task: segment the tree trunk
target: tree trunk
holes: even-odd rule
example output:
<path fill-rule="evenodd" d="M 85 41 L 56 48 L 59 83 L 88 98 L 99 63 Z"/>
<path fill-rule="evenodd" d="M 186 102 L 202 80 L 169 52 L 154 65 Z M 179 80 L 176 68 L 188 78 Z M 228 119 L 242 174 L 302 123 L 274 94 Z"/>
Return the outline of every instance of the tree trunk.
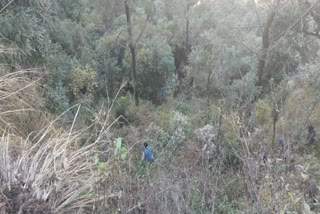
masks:
<path fill-rule="evenodd" d="M 187 4 L 186 17 L 187 15 L 186 19 L 187 17 L 186 24 L 186 32 L 185 51 L 186 51 L 185 53 L 187 57 L 186 65 L 187 64 L 188 66 L 189 59 L 188 61 L 189 51 L 189 47 L 190 49 L 189 44 L 189 19 L 188 14 L 190 6 L 190 4 L 189 0 L 187 0 Z"/>
<path fill-rule="evenodd" d="M 189 18 L 187 18 L 186 27 L 186 41 L 185 50 L 186 48 L 185 52 L 186 50 L 185 54 L 187 57 L 186 65 L 187 64 L 188 66 L 189 58 L 188 60 L 189 52 Z"/>
<path fill-rule="evenodd" d="M 132 26 L 130 12 L 128 0 L 124 0 L 125 8 L 127 23 L 128 36 L 130 52 L 131 52 L 131 67 L 133 82 L 134 95 L 135 101 L 135 105 L 138 106 L 139 104 L 139 98 L 137 88 L 137 77 L 136 58 L 136 46 L 133 41 L 132 28 Z"/>
<path fill-rule="evenodd" d="M 210 69 L 208 73 L 207 82 L 207 105 L 208 111 L 209 113 L 210 103 L 210 81 L 212 74 L 212 69 Z"/>
<path fill-rule="evenodd" d="M 220 111 L 219 122 L 217 134 L 217 138 L 216 142 L 217 148 L 217 155 L 220 156 L 220 139 L 221 133 L 222 121 L 223 117 L 222 115 L 222 111 Z"/>
<path fill-rule="evenodd" d="M 258 81 L 257 85 L 260 86 L 264 85 L 263 84 L 263 75 L 264 69 L 266 62 L 268 51 L 268 49 L 270 45 L 270 30 L 276 14 L 278 6 L 279 6 L 280 0 L 274 0 L 274 7 L 268 17 L 266 24 L 265 24 L 262 36 L 262 47 L 261 56 L 259 57 L 258 66 Z"/>
<path fill-rule="evenodd" d="M 274 111 L 273 114 L 273 127 L 272 136 L 272 140 L 271 144 L 275 149 L 275 140 L 276 130 L 276 126 L 278 119 L 278 113 L 276 109 L 272 110 Z"/>

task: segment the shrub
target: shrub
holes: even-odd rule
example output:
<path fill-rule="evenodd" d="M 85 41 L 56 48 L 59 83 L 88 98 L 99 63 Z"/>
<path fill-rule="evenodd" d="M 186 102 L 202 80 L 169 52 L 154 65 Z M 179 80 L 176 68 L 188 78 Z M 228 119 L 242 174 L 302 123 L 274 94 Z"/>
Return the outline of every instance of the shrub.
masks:
<path fill-rule="evenodd" d="M 225 195 L 220 199 L 216 200 L 215 213 L 228 214 L 232 214 L 245 213 L 244 211 L 244 209 L 242 213 L 241 210 L 238 208 L 242 205 L 240 201 L 239 200 L 235 201 L 231 201 L 227 198 L 229 197 Z"/>
<path fill-rule="evenodd" d="M 194 187 L 193 187 L 191 191 L 191 208 L 194 213 L 198 213 L 207 214 L 212 213 L 208 211 L 204 205 L 203 197 L 203 193 L 198 189 Z M 206 203 L 211 203 L 209 202 L 208 202 Z"/>
<path fill-rule="evenodd" d="M 97 74 L 95 70 L 90 66 L 86 64 L 85 68 L 75 67 L 72 70 L 69 77 L 70 83 L 70 90 L 74 99 L 71 99 L 72 101 L 82 99 L 80 98 L 88 97 L 92 97 L 95 87 L 96 76 Z"/>
<path fill-rule="evenodd" d="M 120 96 L 116 101 L 114 108 L 116 118 L 123 116 L 122 117 L 124 118 L 120 118 L 120 122 L 125 122 L 127 117 L 128 110 L 131 103 L 131 99 L 127 96 Z"/>
<path fill-rule="evenodd" d="M 264 124 L 268 122 L 269 120 L 272 108 L 272 106 L 269 100 L 263 100 L 259 99 L 257 103 L 256 108 L 255 116 L 257 120 L 260 124 Z"/>
<path fill-rule="evenodd" d="M 0 197 L 0 202 L 5 204 L 5 213 L 74 213 L 78 212 L 85 213 L 91 213 L 95 203 L 98 203 L 96 196 L 99 195 L 101 199 L 106 197 L 95 188 L 101 178 L 95 174 L 97 167 L 91 159 L 95 156 L 97 141 L 92 144 L 80 148 L 75 145 L 84 137 L 85 130 L 78 132 L 72 132 L 66 133 L 62 130 L 55 131 L 52 124 L 39 134 L 39 139 L 34 145 L 30 141 L 21 139 L 20 144 L 18 139 L 15 139 L 15 143 L 12 143 L 12 136 L 8 133 L 2 136 L 0 143 L 0 166 L 2 193 L 5 197 Z"/>
<path fill-rule="evenodd" d="M 190 107 L 188 103 L 184 102 L 179 102 L 176 107 L 175 110 L 183 114 L 187 115 L 190 111 Z"/>
<path fill-rule="evenodd" d="M 170 120 L 169 130 L 170 136 L 169 144 L 171 144 L 178 145 L 182 143 L 190 132 L 190 125 L 188 119 L 188 117 L 179 112 L 175 111 L 174 110 L 172 118 Z"/>
<path fill-rule="evenodd" d="M 196 112 L 192 111 L 192 114 L 190 114 L 190 121 L 192 128 L 193 129 L 197 129 L 206 125 L 207 124 L 211 123 L 214 116 L 212 113 L 207 110 L 196 110 Z"/>
<path fill-rule="evenodd" d="M 155 122 L 154 123 L 161 127 L 164 131 L 169 132 L 170 122 L 172 115 L 172 107 L 171 102 L 167 102 L 167 103 L 160 106 L 159 106 L 153 114 L 153 118 L 151 119 Z"/>
<path fill-rule="evenodd" d="M 223 146 L 223 162 L 226 167 L 227 168 L 231 168 L 236 169 L 241 167 L 242 161 L 240 157 L 240 144 L 238 140 L 228 140 Z"/>
<path fill-rule="evenodd" d="M 147 131 L 148 136 L 150 140 L 151 141 L 156 144 L 160 143 L 161 145 L 165 146 L 167 143 L 169 138 L 169 134 L 165 132 L 162 128 L 158 126 L 154 123 L 151 123 L 148 128 Z"/>
<path fill-rule="evenodd" d="M 46 95 L 47 98 L 46 107 L 51 113 L 56 114 L 60 114 L 67 110 L 69 106 L 69 102 L 66 96 L 65 89 L 61 81 L 58 81 L 58 82 L 55 87 L 56 88 L 48 88 Z"/>
<path fill-rule="evenodd" d="M 208 124 L 201 128 L 195 131 L 196 137 L 199 142 L 205 144 L 213 144 L 216 138 L 216 133 L 215 128 L 211 125 Z"/>

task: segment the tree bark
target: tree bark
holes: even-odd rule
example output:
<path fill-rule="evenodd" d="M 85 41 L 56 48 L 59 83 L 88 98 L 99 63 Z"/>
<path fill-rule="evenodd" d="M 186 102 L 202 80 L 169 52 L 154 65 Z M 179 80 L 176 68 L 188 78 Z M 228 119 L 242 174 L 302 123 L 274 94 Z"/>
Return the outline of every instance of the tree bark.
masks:
<path fill-rule="evenodd" d="M 273 119 L 272 117 L 273 121 L 273 127 L 272 136 L 272 140 L 271 144 L 274 148 L 275 146 L 275 140 L 276 130 L 276 126 L 278 119 L 278 113 L 276 109 L 272 110 L 274 111 L 273 114 Z"/>
<path fill-rule="evenodd" d="M 208 111 L 209 113 L 210 103 L 210 81 L 212 74 L 212 69 L 210 69 L 208 73 L 207 82 L 207 105 Z"/>
<path fill-rule="evenodd" d="M 125 10 L 127 22 L 128 37 L 129 43 L 129 47 L 131 54 L 131 67 L 133 82 L 134 95 L 135 101 L 135 105 L 138 106 L 139 104 L 139 98 L 137 88 L 137 77 L 136 58 L 136 46 L 134 42 L 133 43 L 132 26 L 130 12 L 130 10 L 128 0 L 124 0 Z"/>
<path fill-rule="evenodd" d="M 259 57 L 258 66 L 258 81 L 257 85 L 262 87 L 263 83 L 263 77 L 264 69 L 266 62 L 268 51 L 268 49 L 270 45 L 270 30 L 276 14 L 278 6 L 279 6 L 280 0 L 274 0 L 274 7 L 270 13 L 267 20 L 266 24 L 265 24 L 262 36 L 262 47 L 261 56 Z"/>
<path fill-rule="evenodd" d="M 187 17 L 186 24 L 186 39 L 185 43 L 186 42 L 185 46 L 186 50 L 184 51 L 186 51 L 185 55 L 186 53 L 187 59 L 186 64 L 188 65 L 189 47 L 190 49 L 189 44 L 189 19 L 188 14 L 190 6 L 190 4 L 189 0 L 187 0 L 187 4 L 186 17 L 187 15 L 186 19 Z"/>

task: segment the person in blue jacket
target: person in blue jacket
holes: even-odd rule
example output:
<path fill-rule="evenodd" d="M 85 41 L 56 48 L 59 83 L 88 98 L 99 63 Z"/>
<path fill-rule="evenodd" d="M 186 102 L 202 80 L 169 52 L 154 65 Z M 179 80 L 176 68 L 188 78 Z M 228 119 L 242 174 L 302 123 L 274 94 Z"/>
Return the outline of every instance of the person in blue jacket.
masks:
<path fill-rule="evenodd" d="M 152 150 L 151 146 L 150 146 L 146 143 L 144 143 L 144 147 L 145 147 L 143 154 L 144 160 L 145 158 L 147 162 L 152 163 L 154 160 L 153 153 L 152 155 Z"/>

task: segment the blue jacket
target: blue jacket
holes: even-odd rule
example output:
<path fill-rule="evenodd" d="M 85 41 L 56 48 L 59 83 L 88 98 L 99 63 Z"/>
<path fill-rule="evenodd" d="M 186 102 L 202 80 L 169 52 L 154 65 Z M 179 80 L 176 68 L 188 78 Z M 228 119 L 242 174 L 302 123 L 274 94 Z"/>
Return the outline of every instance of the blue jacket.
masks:
<path fill-rule="evenodd" d="M 152 152 L 152 148 L 149 146 L 147 146 L 144 151 L 144 155 L 147 161 L 149 162 L 153 162 L 154 160 L 154 158 Z"/>

